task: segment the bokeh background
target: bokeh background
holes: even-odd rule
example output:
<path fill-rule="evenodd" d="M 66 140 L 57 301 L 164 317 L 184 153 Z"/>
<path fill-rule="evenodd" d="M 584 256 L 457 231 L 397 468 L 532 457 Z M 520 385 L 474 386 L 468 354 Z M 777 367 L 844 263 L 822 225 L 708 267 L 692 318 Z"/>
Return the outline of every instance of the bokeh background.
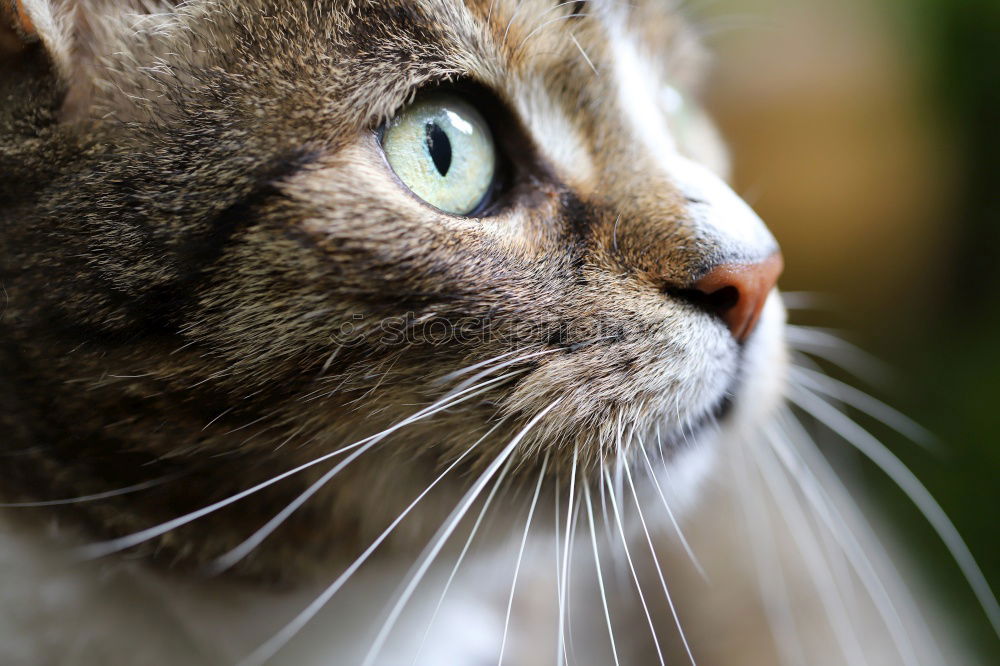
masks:
<path fill-rule="evenodd" d="M 939 439 L 937 450 L 926 450 L 859 414 L 854 415 L 896 453 L 924 482 L 952 518 L 995 590 L 1000 589 L 1000 0 L 686 0 L 714 56 L 706 99 L 733 151 L 735 188 L 754 205 L 783 245 L 787 267 L 781 283 L 784 291 L 809 292 L 811 309 L 793 312 L 792 322 L 837 328 L 847 338 L 886 362 L 889 372 L 869 363 L 866 380 L 850 380 L 919 421 Z M 1000 655 L 998 641 L 948 553 L 907 499 L 871 465 L 844 452 L 840 444 L 840 462 L 903 534 L 905 545 L 925 571 L 961 631 L 986 654 Z"/>

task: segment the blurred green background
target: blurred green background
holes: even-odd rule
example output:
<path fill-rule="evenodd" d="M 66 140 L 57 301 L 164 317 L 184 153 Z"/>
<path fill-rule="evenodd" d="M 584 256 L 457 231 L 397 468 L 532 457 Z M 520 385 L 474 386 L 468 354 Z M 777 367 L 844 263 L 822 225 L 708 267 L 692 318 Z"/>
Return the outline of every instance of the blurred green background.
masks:
<path fill-rule="evenodd" d="M 793 313 L 792 322 L 830 326 L 890 365 L 890 379 L 869 384 L 850 380 L 919 421 L 940 439 L 940 451 L 927 451 L 858 414 L 854 415 L 898 455 L 931 490 L 966 540 L 995 591 L 1000 589 L 1000 146 L 1000 0 L 689 0 L 688 4 L 713 54 L 707 98 L 733 153 L 735 186 L 759 211 L 783 245 L 788 269 L 781 283 L 785 291 L 805 291 L 821 296 L 817 310 Z M 987 655 L 1000 655 L 1000 645 L 950 556 L 908 500 L 870 464 L 842 455 L 841 460 L 904 535 L 904 543 L 925 570 L 959 629 Z"/>

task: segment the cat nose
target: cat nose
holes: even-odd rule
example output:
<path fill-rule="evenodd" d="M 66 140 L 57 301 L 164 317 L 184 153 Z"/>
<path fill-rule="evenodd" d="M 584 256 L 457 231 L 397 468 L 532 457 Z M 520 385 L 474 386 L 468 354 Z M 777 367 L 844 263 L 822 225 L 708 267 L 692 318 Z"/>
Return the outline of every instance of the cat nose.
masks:
<path fill-rule="evenodd" d="M 731 263 L 718 265 L 683 291 L 687 299 L 722 319 L 737 342 L 744 342 L 754 330 L 767 299 L 783 269 L 783 259 L 780 252 L 776 252 L 765 260 L 757 263 Z"/>

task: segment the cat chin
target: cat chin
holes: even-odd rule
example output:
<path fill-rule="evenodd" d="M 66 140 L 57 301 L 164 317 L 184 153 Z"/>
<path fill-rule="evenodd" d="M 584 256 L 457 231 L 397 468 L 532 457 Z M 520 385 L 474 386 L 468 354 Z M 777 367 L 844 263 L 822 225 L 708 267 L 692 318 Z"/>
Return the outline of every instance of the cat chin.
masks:
<path fill-rule="evenodd" d="M 724 414 L 714 425 L 709 417 L 707 425 L 679 437 L 685 444 L 669 457 L 668 464 L 656 466 L 659 470 L 651 487 L 646 491 L 657 496 L 649 500 L 658 505 L 662 497 L 675 513 L 685 513 L 697 506 L 705 481 L 709 479 L 724 452 L 753 437 L 783 403 L 789 361 L 785 339 L 786 312 L 778 293 L 774 292 L 769 298 L 756 331 L 745 347 L 740 377 L 734 397 L 724 405 Z M 652 440 L 651 450 L 656 447 L 654 434 Z"/>

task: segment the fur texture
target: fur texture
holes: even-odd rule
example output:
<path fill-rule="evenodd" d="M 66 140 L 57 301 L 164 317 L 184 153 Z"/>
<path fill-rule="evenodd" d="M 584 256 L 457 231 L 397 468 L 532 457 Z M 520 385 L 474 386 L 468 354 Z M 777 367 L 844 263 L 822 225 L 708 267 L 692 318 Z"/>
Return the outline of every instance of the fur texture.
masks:
<path fill-rule="evenodd" d="M 1 492 L 8 503 L 94 498 L 13 514 L 8 561 L 36 560 L 39 580 L 80 574 L 80 603 L 57 599 L 17 626 L 64 626 L 109 589 L 134 591 L 89 621 L 78 663 L 117 663 L 115 634 L 149 647 L 145 663 L 224 663 L 247 654 L 303 594 L 353 561 L 451 464 L 456 467 L 390 536 L 379 553 L 388 573 L 413 560 L 452 510 L 513 441 L 509 486 L 550 503 L 573 482 L 604 487 L 606 466 L 641 470 L 646 455 L 673 472 L 661 480 L 673 502 L 702 475 L 680 461 L 744 441 L 774 414 L 784 382 L 783 311 L 774 293 L 756 334 L 740 345 L 713 313 L 684 297 L 684 290 L 716 264 L 760 262 L 777 248 L 761 222 L 703 162 L 720 153 L 715 144 L 678 142 L 663 94 L 693 86 L 701 53 L 676 13 L 657 2 L 459 0 L 375 1 L 191 0 L 180 5 L 71 0 L 24 0 L 17 10 L 30 16 L 40 41 L 10 49 L 0 79 L 0 362 Z M 397 182 L 380 151 L 377 129 L 421 90 L 451 88 L 477 104 L 493 127 L 503 156 L 504 192 L 487 217 L 448 216 L 417 200 Z M 164 584 L 163 577 L 208 566 L 278 514 L 348 454 L 308 468 L 222 509 L 133 544 L 143 566 L 67 564 L 28 536 L 41 523 L 58 524 L 67 541 L 117 538 L 184 516 L 396 425 L 471 378 L 491 382 L 445 410 L 399 428 L 333 477 L 234 566 L 242 582 Z M 497 589 L 484 585 L 477 605 L 446 604 L 469 644 L 434 633 L 425 663 L 469 664 L 493 658 L 507 578 Z M 322 626 L 338 628 L 278 663 L 352 663 L 365 655 L 350 638 L 359 618 L 376 624 L 387 573 L 356 581 L 344 604 Z M 530 625 L 517 626 L 512 664 L 549 663 L 536 654 Z M 67 646 L 39 639 L 7 660 L 44 664 Z M 503 509 L 491 523 L 497 553 L 524 518 Z M 548 554 L 526 560 L 525 579 L 551 583 Z M 383 654 L 383 663 L 407 663 L 417 629 Z M 577 633 L 603 628 L 593 608 L 579 611 Z M 643 648 L 622 646 L 625 663 L 655 663 Z M 170 621 L 120 611 L 159 604 Z M 641 478 L 640 495 L 655 505 L 654 475 Z M 101 588 L 101 569 L 134 579 Z M 553 617 L 549 601 L 524 617 Z M 223 618 L 235 613 L 248 620 L 237 630 Z M 616 529 L 602 494 L 603 525 Z M 551 510 L 538 523 L 552 527 Z"/>
<path fill-rule="evenodd" d="M 452 421 L 407 429 L 373 460 L 330 484 L 325 502 L 338 507 L 318 531 L 308 508 L 250 562 L 262 562 L 271 547 L 321 555 L 356 538 L 360 543 L 402 508 L 400 503 L 496 419 L 523 424 L 544 402 L 564 398 L 525 443 L 524 457 L 539 465 L 542 451 L 568 458 L 575 443 L 590 465 L 612 449 L 618 421 L 677 436 L 712 413 L 735 383 L 741 351 L 714 317 L 664 294 L 669 286 L 685 286 L 717 262 L 767 257 L 774 241 L 761 230 L 751 244 L 728 233 L 686 200 L 685 188 L 643 147 L 641 120 L 609 133 L 633 116 L 630 97 L 638 84 L 593 74 L 615 71 L 609 43 L 633 19 L 618 9 L 581 17 L 566 15 L 567 7 L 336 3 L 302 7 L 266 3 L 189 3 L 166 16 L 109 20 L 93 30 L 104 42 L 89 46 L 92 71 L 57 61 L 54 73 L 70 72 L 69 93 L 53 81 L 47 102 L 29 91 L 51 119 L 23 132 L 6 131 L 4 171 L 5 425 L 26 431 L 11 447 L 31 447 L 38 440 L 49 444 L 10 467 L 9 487 L 38 488 L 43 478 L 48 495 L 88 494 L 182 474 L 185 480 L 93 508 L 90 519 L 107 534 L 136 530 L 388 426 L 440 393 L 440 377 L 475 362 L 512 351 L 559 351 L 534 359 L 515 383 L 448 417 Z M 422 86 L 471 83 L 490 89 L 513 172 L 506 210 L 487 219 L 451 219 L 414 200 L 391 179 L 372 131 Z M 190 526 L 200 537 L 158 543 L 159 554 L 199 561 L 234 544 L 269 506 L 281 506 L 303 488 L 292 481 L 263 499 L 260 507 Z M 383 341 L 387 319 L 473 323 L 468 344 L 387 344 Z M 72 94 L 73 85 L 92 88 L 88 110 L 57 123 L 59 94 Z M 628 47 L 667 61 L 673 34 L 682 32 L 666 12 L 656 17 L 666 42 Z M 327 363 L 344 326 L 359 320 L 359 340 Z M 647 66 L 643 89 L 667 84 L 666 73 Z M 763 228 L 747 208 L 728 225 Z M 6 124 L 13 130 L 26 114 L 8 104 Z M 475 458 L 491 460 L 509 427 Z M 89 25 L 100 24 L 99 8 L 89 8 Z M 376 488 L 383 513 L 369 501 Z"/>

